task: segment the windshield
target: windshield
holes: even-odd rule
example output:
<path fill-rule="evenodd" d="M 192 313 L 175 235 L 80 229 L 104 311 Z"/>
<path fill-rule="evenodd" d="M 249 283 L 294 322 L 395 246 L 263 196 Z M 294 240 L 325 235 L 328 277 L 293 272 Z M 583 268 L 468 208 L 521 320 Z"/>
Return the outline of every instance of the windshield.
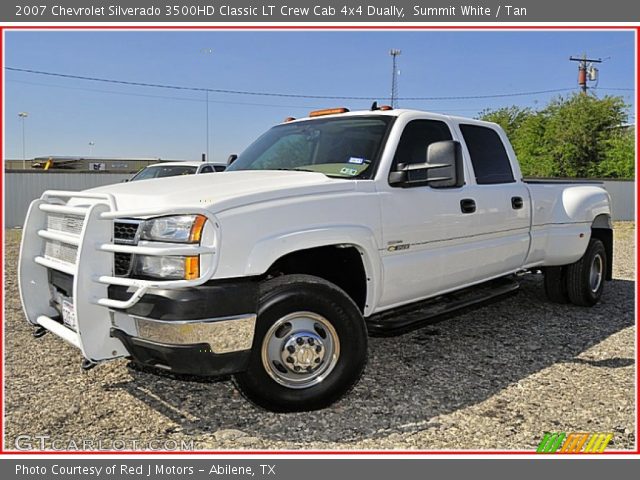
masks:
<path fill-rule="evenodd" d="M 195 174 L 198 167 L 190 166 L 164 166 L 160 165 L 156 166 L 146 167 L 136 174 L 130 181 L 135 181 L 149 179 L 168 177 L 175 176 Z"/>
<path fill-rule="evenodd" d="M 294 170 L 320 172 L 328 176 L 344 178 L 372 178 L 375 169 L 373 167 L 379 155 L 385 136 L 393 117 L 384 116 L 338 118 L 318 119 L 281 125 L 272 128 L 250 145 L 226 171 L 251 170 Z"/>

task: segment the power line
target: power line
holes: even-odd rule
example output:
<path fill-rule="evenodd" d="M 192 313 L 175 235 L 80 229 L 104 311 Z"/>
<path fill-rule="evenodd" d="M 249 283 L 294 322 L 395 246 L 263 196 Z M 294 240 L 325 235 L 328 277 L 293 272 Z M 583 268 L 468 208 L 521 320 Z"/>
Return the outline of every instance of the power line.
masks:
<path fill-rule="evenodd" d="M 597 88 L 600 90 L 619 91 L 634 91 L 634 89 L 632 88 L 623 88 L 605 87 L 594 87 L 592 88 Z"/>
<path fill-rule="evenodd" d="M 5 80 L 10 83 L 14 83 L 37 86 L 75 90 L 90 92 L 119 95 L 138 97 L 163 99 L 201 103 L 206 100 L 194 98 L 164 95 L 158 95 L 109 90 L 89 88 L 74 86 L 58 85 L 47 83 L 34 82 L 11 79 Z M 248 106 L 272 107 L 283 108 L 302 109 L 306 110 L 316 108 L 318 105 L 298 105 L 276 104 L 245 102 L 218 100 L 209 99 L 208 103 Z"/>
<path fill-rule="evenodd" d="M 339 96 L 294 94 L 275 92 L 264 92 L 197 87 L 144 82 L 138 82 L 60 73 L 12 67 L 5 67 L 5 70 L 62 78 L 106 83 L 133 86 L 188 91 L 207 92 L 212 93 L 289 98 L 356 100 L 374 100 L 378 99 L 389 100 L 391 97 L 363 96 Z M 514 97 L 571 91 L 575 88 L 562 88 L 523 92 L 517 92 L 497 94 L 479 95 L 441 96 L 421 97 L 400 97 L 395 100 L 426 101 L 455 100 L 484 99 Z M 633 89 L 618 89 L 622 90 L 633 91 Z"/>
<path fill-rule="evenodd" d="M 69 90 L 75 90 L 85 92 L 127 96 L 147 98 L 201 103 L 206 100 L 199 99 L 199 98 L 139 93 L 110 90 L 55 84 L 12 79 L 6 79 L 7 82 L 12 83 L 52 88 L 57 88 Z M 246 102 L 208 99 L 208 102 L 212 104 L 234 105 L 241 106 L 252 106 L 308 110 L 317 108 L 317 105 L 303 105 L 277 104 Z M 462 108 L 442 106 L 432 111 L 436 113 L 465 112 L 477 112 L 490 107 L 487 105 L 476 108 Z"/>

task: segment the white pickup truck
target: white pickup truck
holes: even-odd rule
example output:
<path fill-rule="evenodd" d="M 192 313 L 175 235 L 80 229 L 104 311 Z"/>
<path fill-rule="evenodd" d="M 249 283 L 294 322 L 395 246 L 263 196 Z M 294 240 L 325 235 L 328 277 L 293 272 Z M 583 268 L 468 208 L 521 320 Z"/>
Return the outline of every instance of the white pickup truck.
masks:
<path fill-rule="evenodd" d="M 225 172 L 119 184 L 79 192 L 49 191 L 31 204 L 22 236 L 19 280 L 22 305 L 36 337 L 52 332 L 81 350 L 84 369 L 111 359 L 126 357 L 140 364 L 172 372 L 208 376 L 232 374 L 240 391 L 255 404 L 274 411 L 297 411 L 324 408 L 348 392 L 358 382 L 367 361 L 367 334 L 401 332 L 473 304 L 504 296 L 517 288 L 516 275 L 528 271 L 545 273 L 545 290 L 551 300 L 589 307 L 599 301 L 605 280 L 611 279 L 612 237 L 610 197 L 600 185 L 523 181 L 516 157 L 501 127 L 490 123 L 417 111 L 374 107 L 369 111 L 349 112 L 344 108 L 313 112 L 308 118 L 291 119 L 270 129 L 243 152 Z"/>

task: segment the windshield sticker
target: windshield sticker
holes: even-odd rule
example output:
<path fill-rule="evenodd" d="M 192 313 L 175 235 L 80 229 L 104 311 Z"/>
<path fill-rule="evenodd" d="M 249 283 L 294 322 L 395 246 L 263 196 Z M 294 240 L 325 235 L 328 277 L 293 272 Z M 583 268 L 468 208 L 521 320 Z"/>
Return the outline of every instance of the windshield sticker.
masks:
<path fill-rule="evenodd" d="M 348 163 L 354 164 L 358 164 L 360 165 L 365 163 L 365 159 L 364 158 L 356 157 L 350 157 L 348 161 Z"/>
<path fill-rule="evenodd" d="M 358 170 L 353 168 L 351 168 L 345 167 L 341 169 L 340 172 L 342 174 L 353 176 L 358 175 Z"/>

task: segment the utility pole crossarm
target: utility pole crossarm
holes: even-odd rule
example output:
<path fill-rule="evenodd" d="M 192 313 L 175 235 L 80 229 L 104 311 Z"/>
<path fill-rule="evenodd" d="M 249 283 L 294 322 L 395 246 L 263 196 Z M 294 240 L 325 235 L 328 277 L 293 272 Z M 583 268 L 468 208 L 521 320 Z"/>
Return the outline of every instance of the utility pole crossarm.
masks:
<path fill-rule="evenodd" d="M 574 61 L 592 63 L 601 63 L 604 61 L 600 58 L 596 59 L 591 59 L 584 57 L 575 57 L 571 56 L 569 59 L 570 61 Z"/>

